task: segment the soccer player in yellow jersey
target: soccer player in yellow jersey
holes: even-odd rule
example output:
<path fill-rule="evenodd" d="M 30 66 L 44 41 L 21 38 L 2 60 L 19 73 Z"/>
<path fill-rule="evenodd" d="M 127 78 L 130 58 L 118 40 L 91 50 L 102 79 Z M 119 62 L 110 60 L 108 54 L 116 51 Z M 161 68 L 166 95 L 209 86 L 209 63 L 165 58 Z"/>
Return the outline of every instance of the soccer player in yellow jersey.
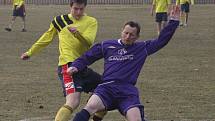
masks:
<path fill-rule="evenodd" d="M 12 31 L 12 26 L 14 23 L 16 19 L 17 16 L 18 18 L 18 16 L 22 18 L 23 24 L 22 32 L 26 32 L 25 23 L 25 19 L 26 13 L 25 9 L 24 0 L 13 0 L 13 15 L 11 16 L 13 16 L 11 21 L 7 28 L 4 29 L 7 31 Z"/>
<path fill-rule="evenodd" d="M 55 121 L 68 121 L 71 117 L 72 112 L 79 106 L 80 100 L 81 92 L 92 92 L 101 81 L 101 75 L 95 72 L 89 68 L 85 68 L 82 72 L 76 74 L 71 77 L 67 72 L 67 68 L 71 66 L 72 62 L 79 57 L 86 51 L 90 48 L 94 41 L 96 36 L 98 24 L 96 19 L 85 14 L 84 12 L 87 4 L 87 0 L 71 0 L 70 4 L 71 10 L 71 14 L 62 15 L 55 17 L 51 23 L 49 28 L 36 42 L 29 50 L 21 55 L 21 59 L 26 60 L 37 53 L 51 43 L 57 34 L 59 38 L 59 48 L 60 56 L 59 54 L 58 75 L 60 80 L 62 84 L 64 95 L 66 98 L 66 103 L 60 108 L 55 117 Z M 94 121 L 98 121 L 102 119 L 103 114 L 93 116 Z"/>
<path fill-rule="evenodd" d="M 190 11 L 190 4 L 194 5 L 192 4 L 194 4 L 194 0 L 176 0 L 176 5 L 179 6 L 179 4 L 181 8 L 180 19 L 180 26 L 185 26 L 186 28 L 188 21 L 188 15 Z"/>
<path fill-rule="evenodd" d="M 161 29 L 162 31 L 163 26 L 164 28 L 167 22 L 168 18 L 168 17 L 171 7 L 171 0 L 153 0 L 151 10 L 151 15 L 153 16 L 155 10 L 156 15 L 155 16 L 155 20 L 157 23 L 157 32 L 159 36 Z"/>

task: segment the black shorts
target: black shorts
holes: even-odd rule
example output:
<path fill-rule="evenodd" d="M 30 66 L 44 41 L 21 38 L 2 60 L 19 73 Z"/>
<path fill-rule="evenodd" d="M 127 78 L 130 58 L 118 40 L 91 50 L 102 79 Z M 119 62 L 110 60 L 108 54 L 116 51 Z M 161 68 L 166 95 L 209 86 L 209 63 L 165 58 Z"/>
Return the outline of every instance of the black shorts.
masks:
<path fill-rule="evenodd" d="M 186 4 L 181 4 L 181 11 L 187 13 L 189 13 L 190 9 L 189 10 L 190 6 L 189 2 L 184 3 Z"/>
<path fill-rule="evenodd" d="M 98 84 L 100 84 L 102 79 L 101 75 L 95 72 L 92 69 L 88 68 L 83 69 L 85 70 L 80 71 L 77 73 L 73 74 L 72 79 L 66 72 L 67 68 L 71 66 L 72 63 L 68 63 L 68 64 L 61 66 L 58 67 L 58 75 L 62 85 L 63 89 L 64 96 L 68 95 L 68 94 L 76 92 L 87 92 L 85 93 L 93 92 L 95 88 L 96 88 Z"/>
<path fill-rule="evenodd" d="M 156 22 L 158 22 L 167 21 L 168 17 L 167 16 L 167 12 L 164 12 L 160 13 L 156 13 Z"/>
<path fill-rule="evenodd" d="M 25 12 L 24 8 L 25 10 L 24 5 L 22 5 L 19 9 L 15 9 L 18 7 L 16 6 L 14 6 L 13 12 L 13 16 L 17 16 L 24 17 L 25 16 L 24 12 Z"/>

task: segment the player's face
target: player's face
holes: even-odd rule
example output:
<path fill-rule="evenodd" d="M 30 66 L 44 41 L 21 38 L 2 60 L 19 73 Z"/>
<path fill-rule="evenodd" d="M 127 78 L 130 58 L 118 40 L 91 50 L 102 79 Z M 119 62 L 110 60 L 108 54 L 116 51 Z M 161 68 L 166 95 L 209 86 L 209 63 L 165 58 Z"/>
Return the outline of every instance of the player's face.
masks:
<path fill-rule="evenodd" d="M 71 8 L 71 13 L 74 18 L 78 20 L 84 15 L 85 5 L 86 4 L 82 4 L 74 3 L 73 4 Z"/>
<path fill-rule="evenodd" d="M 131 44 L 135 42 L 138 38 L 139 36 L 137 34 L 137 28 L 135 27 L 131 27 L 130 25 L 126 25 L 123 30 L 121 34 L 121 38 L 123 43 L 126 44 Z"/>

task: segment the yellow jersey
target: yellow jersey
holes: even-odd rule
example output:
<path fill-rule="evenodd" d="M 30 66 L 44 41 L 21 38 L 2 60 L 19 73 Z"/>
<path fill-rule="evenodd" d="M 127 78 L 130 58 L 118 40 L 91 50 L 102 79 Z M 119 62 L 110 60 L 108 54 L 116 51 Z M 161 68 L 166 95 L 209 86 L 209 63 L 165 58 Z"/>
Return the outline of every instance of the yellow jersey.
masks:
<path fill-rule="evenodd" d="M 76 20 L 71 14 L 66 14 L 68 15 L 62 15 L 55 17 L 53 21 L 51 22 L 50 27 L 36 42 L 37 43 L 33 44 L 31 48 L 27 51 L 27 56 L 31 56 L 37 53 L 52 42 L 54 37 L 58 34 L 59 42 L 59 52 L 60 52 L 58 65 L 63 65 L 69 63 L 67 62 L 72 62 L 79 57 L 86 51 L 91 47 L 94 42 L 96 36 L 97 30 L 97 21 L 95 18 L 85 15 L 80 18 L 80 20 Z M 68 27 L 76 27 L 82 37 L 83 38 L 80 38 L 71 33 L 68 29 Z M 83 44 L 83 40 L 85 43 L 87 44 Z"/>
<path fill-rule="evenodd" d="M 22 7 L 20 6 L 24 5 L 24 0 L 13 0 L 13 6 Z"/>
<path fill-rule="evenodd" d="M 158 13 L 164 12 L 168 12 L 168 7 L 171 3 L 171 0 L 153 0 L 153 3 L 152 3 L 155 7 L 155 12 Z"/>

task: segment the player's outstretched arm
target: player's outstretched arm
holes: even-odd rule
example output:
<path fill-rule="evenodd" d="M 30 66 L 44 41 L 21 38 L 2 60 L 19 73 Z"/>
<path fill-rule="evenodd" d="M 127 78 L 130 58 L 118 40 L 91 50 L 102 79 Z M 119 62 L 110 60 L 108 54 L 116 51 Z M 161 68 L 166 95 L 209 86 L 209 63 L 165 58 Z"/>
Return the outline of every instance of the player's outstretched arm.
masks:
<path fill-rule="evenodd" d="M 179 7 L 175 6 L 173 6 L 170 15 L 170 20 L 168 24 L 164 27 L 157 38 L 149 41 L 146 41 L 146 48 L 148 55 L 150 55 L 156 52 L 165 46 L 171 39 L 175 32 L 175 31 L 177 28 L 179 24 L 180 12 Z"/>

